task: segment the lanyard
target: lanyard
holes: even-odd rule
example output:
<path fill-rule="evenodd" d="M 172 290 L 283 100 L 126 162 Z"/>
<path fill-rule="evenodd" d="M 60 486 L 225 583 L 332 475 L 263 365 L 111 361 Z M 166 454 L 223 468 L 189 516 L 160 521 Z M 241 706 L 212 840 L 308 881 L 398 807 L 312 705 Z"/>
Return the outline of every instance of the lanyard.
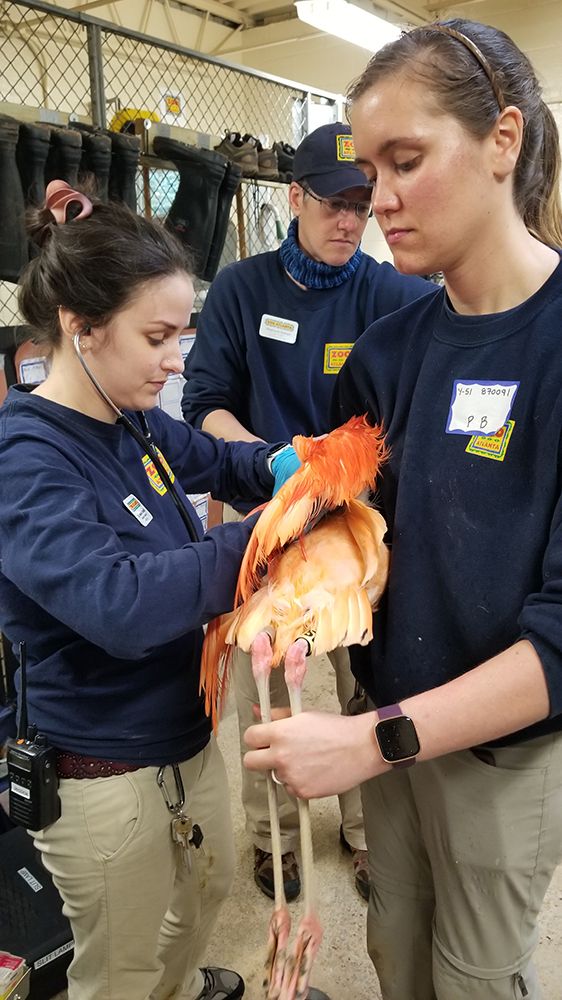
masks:
<path fill-rule="evenodd" d="M 165 484 L 180 515 L 186 527 L 191 541 L 198 542 L 199 538 L 188 510 L 180 496 L 161 460 L 157 450 L 153 442 L 149 426 L 144 412 L 140 410 L 138 414 L 142 428 L 142 433 L 128 416 L 122 412 L 116 423 L 121 423 L 127 431 L 147 453 L 155 465 L 162 480 Z"/>

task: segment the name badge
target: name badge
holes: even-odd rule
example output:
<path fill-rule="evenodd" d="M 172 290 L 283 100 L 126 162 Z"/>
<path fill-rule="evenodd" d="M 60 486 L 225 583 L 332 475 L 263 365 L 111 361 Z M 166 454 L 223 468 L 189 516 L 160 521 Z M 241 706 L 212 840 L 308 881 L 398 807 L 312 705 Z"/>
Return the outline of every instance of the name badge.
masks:
<path fill-rule="evenodd" d="M 295 321 L 267 314 L 263 314 L 261 320 L 259 331 L 259 335 L 266 338 L 292 344 L 296 342 L 299 323 Z"/>
<path fill-rule="evenodd" d="M 129 510 L 142 526 L 147 526 L 152 521 L 153 516 L 143 504 L 132 494 L 123 499 L 123 505 Z"/>
<path fill-rule="evenodd" d="M 483 380 L 475 382 L 460 380 L 454 380 L 451 402 L 446 428 L 446 433 L 484 436 L 496 434 L 508 421 L 520 382 Z"/>

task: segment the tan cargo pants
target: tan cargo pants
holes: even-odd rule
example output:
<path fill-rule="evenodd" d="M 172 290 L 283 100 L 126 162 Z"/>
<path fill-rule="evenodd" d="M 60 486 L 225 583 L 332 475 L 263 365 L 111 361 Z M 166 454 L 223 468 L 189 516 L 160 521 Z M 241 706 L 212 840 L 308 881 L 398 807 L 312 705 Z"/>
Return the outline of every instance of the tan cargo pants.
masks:
<path fill-rule="evenodd" d="M 562 860 L 562 733 L 514 746 L 462 752 L 385 774 L 366 783 L 362 789 L 370 867 L 371 896 L 368 913 L 368 949 L 380 980 L 383 1000 L 539 1000 L 541 994 L 531 956 L 537 944 L 537 916 L 556 865 Z"/>
<path fill-rule="evenodd" d="M 190 872 L 171 836 L 171 817 L 156 779 L 158 768 L 149 766 L 123 775 L 90 779 L 62 779 L 59 787 L 63 815 L 54 825 L 34 835 L 35 843 L 63 899 L 65 914 L 70 920 L 75 943 L 74 957 L 68 970 L 69 1000 L 180 1000 L 194 1000 L 204 987 L 199 967 L 222 901 L 230 889 L 234 868 L 234 848 L 229 807 L 229 791 L 222 757 L 213 737 L 203 752 L 180 765 L 186 800 L 185 812 L 200 826 L 204 836 L 202 848 L 191 851 L 192 863 Z M 171 794 L 176 791 L 171 768 L 164 773 Z"/>

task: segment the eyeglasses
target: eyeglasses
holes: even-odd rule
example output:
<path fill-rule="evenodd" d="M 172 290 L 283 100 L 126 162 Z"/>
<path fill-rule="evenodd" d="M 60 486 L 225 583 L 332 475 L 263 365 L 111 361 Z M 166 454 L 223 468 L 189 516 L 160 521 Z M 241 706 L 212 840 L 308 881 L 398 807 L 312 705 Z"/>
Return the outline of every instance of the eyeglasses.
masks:
<path fill-rule="evenodd" d="M 353 212 L 361 221 L 365 221 L 372 216 L 372 208 L 370 202 L 353 202 L 346 199 L 337 197 L 331 198 L 323 198 L 317 195 L 304 185 L 300 185 L 303 191 L 320 204 L 328 217 L 333 218 L 343 212 L 347 214 Z"/>

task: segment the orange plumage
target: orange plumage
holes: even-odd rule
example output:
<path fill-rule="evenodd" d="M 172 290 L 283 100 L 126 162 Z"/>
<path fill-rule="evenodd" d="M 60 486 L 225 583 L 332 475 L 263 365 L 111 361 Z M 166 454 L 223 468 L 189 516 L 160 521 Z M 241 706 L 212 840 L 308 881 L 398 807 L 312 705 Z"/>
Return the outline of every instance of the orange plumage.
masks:
<path fill-rule="evenodd" d="M 289 645 L 300 636 L 307 635 L 312 655 L 319 655 L 341 645 L 366 644 L 372 637 L 372 612 L 384 588 L 388 570 L 388 551 L 382 541 L 387 528 L 383 516 L 355 497 L 373 483 L 386 454 L 381 428 L 372 428 L 364 417 L 355 417 L 320 440 L 297 435 L 292 442 L 302 465 L 265 507 L 251 535 L 239 573 L 235 610 L 212 621 L 208 628 L 203 649 L 200 683 L 206 694 L 206 708 L 216 726 L 225 694 L 233 645 L 237 645 L 247 652 L 259 631 L 268 631 L 272 639 L 274 667 L 280 663 Z"/>

